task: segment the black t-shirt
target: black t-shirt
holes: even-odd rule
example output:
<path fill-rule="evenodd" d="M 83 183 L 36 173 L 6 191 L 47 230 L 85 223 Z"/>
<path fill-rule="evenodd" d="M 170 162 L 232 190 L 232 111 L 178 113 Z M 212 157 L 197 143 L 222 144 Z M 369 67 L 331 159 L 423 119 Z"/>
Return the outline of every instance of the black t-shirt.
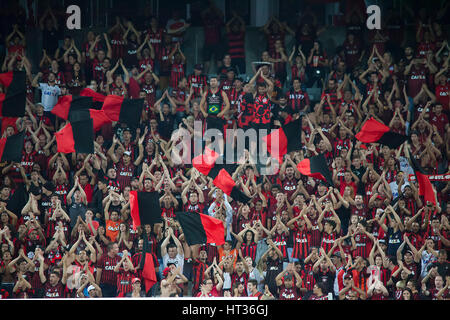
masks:
<path fill-rule="evenodd" d="M 277 287 L 275 279 L 278 275 L 279 273 L 283 271 L 283 264 L 282 260 L 278 258 L 279 259 L 273 260 L 272 258 L 268 257 L 266 263 L 266 271 L 265 284 L 267 284 L 271 292 L 275 297 L 277 294 Z"/>
<path fill-rule="evenodd" d="M 361 166 L 359 169 L 357 169 L 352 165 L 351 164 L 351 169 L 352 171 L 359 179 L 361 181 L 364 174 L 366 170 L 365 168 Z M 364 194 L 364 184 L 359 182 L 357 192 L 361 194 Z"/>
<path fill-rule="evenodd" d="M 61 34 L 60 30 L 52 28 L 53 29 L 49 30 L 46 28 L 42 31 L 43 47 L 45 50 L 46 48 L 47 54 L 52 55 L 55 53 L 58 48 L 58 42 L 61 38 Z"/>
<path fill-rule="evenodd" d="M 318 271 L 314 273 L 314 276 L 316 283 L 321 283 L 325 284 L 328 292 L 332 292 L 335 278 L 335 272 L 328 270 L 326 272 L 322 272 L 319 267 L 319 269 Z"/>
<path fill-rule="evenodd" d="M 336 210 L 336 212 L 341 222 L 341 233 L 343 234 L 347 234 L 351 212 L 350 206 L 347 208 L 342 204 L 340 208 Z"/>

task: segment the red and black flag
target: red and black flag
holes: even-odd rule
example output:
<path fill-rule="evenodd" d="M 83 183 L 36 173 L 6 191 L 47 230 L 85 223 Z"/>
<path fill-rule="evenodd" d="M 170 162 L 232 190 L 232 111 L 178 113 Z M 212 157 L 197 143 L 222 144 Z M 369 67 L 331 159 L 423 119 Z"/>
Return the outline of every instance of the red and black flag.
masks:
<path fill-rule="evenodd" d="M 106 97 L 106 96 L 93 90 L 89 88 L 85 88 L 80 92 L 80 96 L 88 97 L 92 97 L 93 99 L 93 105 L 95 109 L 101 109 L 103 103 Z"/>
<path fill-rule="evenodd" d="M 3 162 L 5 161 L 20 162 L 22 158 L 22 154 L 24 142 L 24 131 L 17 134 L 4 138 L 0 138 L 0 161 Z"/>
<path fill-rule="evenodd" d="M 99 102 L 103 103 L 106 97 L 106 96 L 93 90 L 89 88 L 85 88 L 80 92 L 80 96 L 88 97 L 92 97 L 94 102 Z"/>
<path fill-rule="evenodd" d="M 364 124 L 359 132 L 354 136 L 360 141 L 366 143 L 379 143 L 387 146 L 392 149 L 396 149 L 407 140 L 407 136 L 390 131 L 389 127 L 378 121 L 373 118 L 369 118 Z"/>
<path fill-rule="evenodd" d="M 79 96 L 65 95 L 66 96 L 61 96 L 58 100 L 57 104 L 55 105 L 51 111 L 51 113 L 57 116 L 62 119 L 66 120 L 70 120 L 71 113 L 81 110 L 87 110 L 91 108 L 93 103 L 92 97 L 83 97 Z"/>
<path fill-rule="evenodd" d="M 294 151 L 300 150 L 302 146 L 301 141 L 302 117 L 299 118 L 288 123 L 273 131 L 269 134 L 262 138 L 265 142 L 267 146 L 267 151 L 273 158 L 277 159 L 281 166 L 283 159 L 284 155 Z"/>
<path fill-rule="evenodd" d="M 329 169 L 325 158 L 323 154 L 318 155 L 310 158 L 306 158 L 298 163 L 297 168 L 301 174 L 325 181 L 331 186 L 334 186 L 331 173 Z"/>
<path fill-rule="evenodd" d="M 145 290 L 146 294 L 153 286 L 153 285 L 157 283 L 157 280 L 155 268 L 153 255 L 151 253 L 151 247 L 148 241 L 144 241 L 143 249 L 140 262 L 139 267 L 142 271 L 142 276 L 144 280 Z M 145 229 L 146 228 L 142 228 L 143 232 L 143 238 L 147 240 L 147 235 Z"/>
<path fill-rule="evenodd" d="M 221 220 L 211 217 L 207 215 L 193 212 L 176 212 L 176 218 L 179 222 L 183 231 L 186 241 L 189 246 L 197 244 L 213 243 L 217 246 L 223 245 L 225 241 L 225 231 L 223 223 Z"/>
<path fill-rule="evenodd" d="M 409 157 L 411 164 L 412 168 L 414 171 L 415 176 L 419 186 L 419 196 L 423 196 L 423 197 L 426 202 L 430 202 L 436 205 L 436 199 L 432 184 L 431 183 L 427 175 L 427 174 L 419 164 L 414 157 L 410 151 L 409 153 Z"/>
<path fill-rule="evenodd" d="M 62 129 L 55 133 L 57 145 L 57 151 L 63 153 L 73 153 L 73 152 L 90 154 L 94 153 L 94 141 L 93 122 L 91 118 L 83 120 L 68 122 Z"/>
<path fill-rule="evenodd" d="M 0 93 L 0 116 L 7 117 L 22 117 L 25 115 L 26 97 L 26 73 L 23 71 L 13 71 L 9 72 L 0 74 L 0 82 L 4 87 L 6 92 Z"/>
<path fill-rule="evenodd" d="M 115 95 L 108 95 L 104 100 L 102 109 L 108 118 L 112 121 L 123 123 L 127 124 L 128 127 L 137 128 L 139 125 L 140 120 L 144 103 L 144 99 L 128 99 Z"/>
<path fill-rule="evenodd" d="M 197 170 L 203 174 L 213 179 L 213 184 L 236 201 L 246 203 L 252 199 L 238 188 L 231 175 L 236 167 L 235 165 L 231 165 L 216 163 L 219 158 L 223 160 L 218 153 L 206 147 L 203 154 L 193 158 L 192 163 Z"/>
<path fill-rule="evenodd" d="M 130 191 L 130 207 L 131 215 L 133 223 L 133 227 L 135 230 L 138 226 L 148 224 L 152 225 L 156 223 L 162 223 L 161 211 L 158 192 L 146 192 Z"/>
<path fill-rule="evenodd" d="M 105 114 L 103 110 L 89 109 L 82 109 L 84 110 L 79 110 L 71 112 L 69 118 L 70 122 L 75 121 L 85 120 L 90 118 L 93 122 L 93 128 L 94 132 L 96 132 L 101 129 L 102 126 L 104 125 L 112 122 Z"/>

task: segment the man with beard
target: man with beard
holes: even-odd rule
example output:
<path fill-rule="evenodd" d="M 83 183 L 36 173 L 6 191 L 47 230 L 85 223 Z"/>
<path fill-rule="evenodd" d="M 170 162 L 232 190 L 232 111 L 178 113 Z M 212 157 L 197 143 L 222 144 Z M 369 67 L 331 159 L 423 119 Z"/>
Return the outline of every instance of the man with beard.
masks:
<path fill-rule="evenodd" d="M 368 211 L 366 205 L 364 204 L 364 200 L 362 195 L 361 194 L 357 194 L 355 197 L 354 204 L 350 204 L 351 215 L 356 215 L 362 219 L 367 219 L 368 217 Z"/>
<path fill-rule="evenodd" d="M 225 123 L 224 118 L 225 114 L 227 114 L 230 108 L 230 105 L 228 97 L 224 91 L 219 88 L 219 82 L 217 76 L 210 77 L 209 83 L 210 87 L 208 91 L 204 92 L 200 104 L 200 108 L 203 115 L 206 119 L 207 129 L 217 129 L 220 133 L 221 137 L 219 139 L 220 154 L 223 155 L 224 150 L 223 131 L 223 127 Z M 211 143 L 211 141 L 208 141 L 207 144 Z"/>

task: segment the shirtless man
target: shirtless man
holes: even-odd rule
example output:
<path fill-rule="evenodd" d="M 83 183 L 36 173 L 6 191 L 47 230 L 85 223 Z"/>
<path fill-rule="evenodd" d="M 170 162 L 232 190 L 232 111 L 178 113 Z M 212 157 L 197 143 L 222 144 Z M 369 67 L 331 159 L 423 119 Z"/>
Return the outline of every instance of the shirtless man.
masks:
<path fill-rule="evenodd" d="M 180 267 L 176 268 L 174 264 L 169 264 L 169 266 L 163 270 L 163 276 L 165 277 L 161 282 L 161 292 L 160 297 L 168 297 L 172 294 L 180 294 L 183 290 L 178 286 L 188 282 L 188 279 L 183 275 Z"/>

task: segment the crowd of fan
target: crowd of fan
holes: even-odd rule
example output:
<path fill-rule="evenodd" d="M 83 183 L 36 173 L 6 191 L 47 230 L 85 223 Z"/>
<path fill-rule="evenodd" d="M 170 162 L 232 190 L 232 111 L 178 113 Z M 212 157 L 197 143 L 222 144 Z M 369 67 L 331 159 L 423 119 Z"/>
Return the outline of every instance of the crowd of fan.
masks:
<path fill-rule="evenodd" d="M 44 37 L 40 63 L 27 58 L 26 24 L 14 24 L 5 41 L 7 53 L 1 71 L 25 70 L 27 74 L 27 115 L 18 119 L 2 119 L 2 137 L 25 130 L 24 154 L 21 163 L 2 163 L 0 196 L 1 298 L 50 298 L 214 296 L 232 297 L 253 296 L 262 299 L 416 300 L 449 298 L 450 277 L 447 256 L 449 246 L 449 181 L 433 182 L 436 204 L 422 200 L 408 160 L 409 152 L 429 174 L 448 173 L 449 143 L 449 44 L 441 23 L 421 18 L 415 27 L 415 41 L 404 45 L 406 36 L 387 26 L 395 25 L 395 17 L 380 30 L 366 30 L 361 16 L 356 10 L 346 15 L 347 38 L 333 53 L 324 50 L 317 38 L 328 29 L 315 24 L 314 14 L 307 10 L 297 31 L 272 17 L 261 30 L 267 37 L 267 47 L 261 46 L 261 63 L 252 65 L 254 73 L 245 79 L 245 23 L 237 13 L 225 24 L 221 11 L 212 5 L 202 13 L 205 28 L 204 58 L 217 63 L 196 64 L 192 74 L 186 74 L 183 35 L 190 26 L 176 12 L 163 28 L 153 16 L 147 29 L 138 31 L 132 21 L 118 16 L 113 27 L 100 35 L 89 31 L 81 45 L 59 31 L 61 23 L 49 7 L 38 22 Z M 226 94 L 220 114 L 225 128 L 276 128 L 302 115 L 302 149 L 285 156 L 277 175 L 261 175 L 248 151 L 233 176 L 240 189 L 253 198 L 248 204 L 236 202 L 190 165 L 176 165 L 171 152 L 177 139 L 170 139 L 175 129 L 185 127 L 194 138 L 193 123 L 210 117 L 203 107 L 210 79 Z M 103 126 L 95 135 L 95 154 L 64 154 L 57 152 L 54 133 L 66 123 L 50 112 L 61 95 L 77 95 L 86 86 L 99 93 L 146 99 L 139 128 L 129 128 L 121 122 Z M 175 216 L 178 211 L 205 213 L 224 221 L 227 241 L 221 247 L 210 244 L 188 246 Z M 159 191 L 163 223 L 134 230 L 130 214 L 129 191 Z M 383 122 L 395 132 L 409 135 L 411 140 L 394 150 L 380 144 L 363 144 L 353 137 L 369 116 Z M 333 175 L 334 187 L 298 172 L 298 161 L 323 152 Z M 146 292 L 140 264 L 145 241 L 150 246 L 158 282 Z M 306 89 L 318 87 L 321 91 L 320 101 L 310 100 Z M 247 93 L 254 93 L 253 103 L 242 104 Z M 22 207 L 12 205 L 21 195 L 25 195 Z M 287 48 L 285 38 L 292 34 L 294 44 Z"/>

